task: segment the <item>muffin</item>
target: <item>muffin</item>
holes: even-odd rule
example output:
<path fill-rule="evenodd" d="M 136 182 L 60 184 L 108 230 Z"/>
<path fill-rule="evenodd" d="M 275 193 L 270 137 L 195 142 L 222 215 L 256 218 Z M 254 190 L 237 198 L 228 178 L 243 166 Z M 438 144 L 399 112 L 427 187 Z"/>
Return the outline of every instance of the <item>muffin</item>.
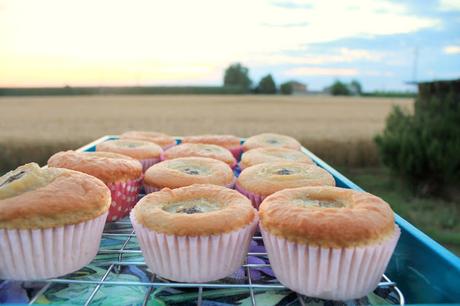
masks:
<path fill-rule="evenodd" d="M 128 156 L 109 152 L 84 152 L 67 151 L 54 154 L 48 161 L 48 166 L 51 167 L 65 168 L 74 170 L 89 174 L 101 180 L 108 186 L 111 191 L 112 201 L 107 219 L 107 221 L 115 221 L 126 216 L 135 204 L 142 184 L 142 166 L 140 162 Z"/>
<path fill-rule="evenodd" d="M 140 200 L 130 215 L 131 221 L 147 264 L 152 272 L 164 278 L 180 282 L 207 282 L 223 278 L 231 274 L 241 266 L 246 254 L 258 220 L 257 213 L 251 205 L 249 200 L 234 190 L 215 185 L 205 184 L 198 184 L 172 190 L 167 188 L 155 193 L 150 194 Z"/>
<path fill-rule="evenodd" d="M 143 131 L 129 131 L 120 135 L 120 139 L 131 139 L 152 142 L 162 147 L 163 150 L 165 150 L 175 145 L 176 145 L 176 140 L 172 137 L 166 134 L 161 133 L 157 132 Z"/>
<path fill-rule="evenodd" d="M 160 162 L 162 158 L 163 152 L 162 148 L 158 145 L 154 143 L 145 141 L 125 139 L 118 140 L 112 140 L 103 142 L 96 145 L 96 151 L 109 152 L 121 154 L 131 157 L 141 162 L 144 172 L 151 166 L 156 163 Z"/>
<path fill-rule="evenodd" d="M 254 165 L 243 170 L 237 180 L 236 185 L 236 189 L 251 200 L 255 208 L 258 208 L 264 198 L 278 191 L 289 188 L 293 188 L 309 186 L 335 186 L 335 181 L 332 175 L 325 170 L 317 166 L 303 163 L 287 162 L 276 162 L 272 163 L 265 163 Z"/>
<path fill-rule="evenodd" d="M 40 168 L 36 163 L 30 163 L 11 171 L 0 177 L 0 279 L 19 280 L 35 280 L 58 277 L 76 271 L 88 264 L 97 254 L 102 233 L 111 201 L 110 190 L 99 179 L 83 173 L 66 169 L 54 168 Z"/>
<path fill-rule="evenodd" d="M 236 160 L 232 154 L 229 150 L 223 147 L 217 145 L 207 144 L 183 143 L 167 150 L 164 154 L 164 160 L 173 159 L 183 157 L 205 157 L 215 159 L 224 162 L 232 168 L 234 168 L 237 164 Z"/>
<path fill-rule="evenodd" d="M 213 159 L 201 157 L 186 157 L 163 161 L 150 167 L 145 174 L 144 181 L 144 188 L 147 193 L 158 191 L 165 187 L 172 189 L 187 186 L 194 184 L 212 184 L 232 188 L 235 180 L 232 169 L 228 165 L 221 161 Z"/>
<path fill-rule="evenodd" d="M 183 138 L 182 141 L 184 143 L 191 143 L 212 144 L 217 145 L 225 148 L 229 150 L 237 160 L 240 158 L 242 151 L 241 142 L 240 138 L 232 135 L 199 135 L 195 136 L 188 136 Z"/>
<path fill-rule="evenodd" d="M 289 161 L 294 162 L 310 164 L 313 164 L 313 161 L 305 154 L 299 150 L 295 150 L 283 148 L 273 147 L 265 147 L 253 149 L 248 151 L 243 154 L 240 163 L 240 168 L 243 169 L 257 164 L 269 162 Z"/>
<path fill-rule="evenodd" d="M 330 300 L 350 300 L 365 296 L 376 288 L 387 266 L 399 238 L 400 231 L 394 220 L 394 215 L 389 205 L 381 199 L 368 193 L 334 187 L 325 186 L 321 187 L 305 187 L 280 191 L 266 198 L 260 206 L 260 227 L 271 265 L 276 276 L 283 285 L 295 291 L 308 296 Z"/>
<path fill-rule="evenodd" d="M 301 150 L 301 144 L 295 139 L 289 136 L 272 133 L 261 133 L 263 134 L 256 135 L 249 138 L 243 143 L 243 151 L 245 152 L 256 148 L 267 147 L 288 148 L 286 149 Z"/>

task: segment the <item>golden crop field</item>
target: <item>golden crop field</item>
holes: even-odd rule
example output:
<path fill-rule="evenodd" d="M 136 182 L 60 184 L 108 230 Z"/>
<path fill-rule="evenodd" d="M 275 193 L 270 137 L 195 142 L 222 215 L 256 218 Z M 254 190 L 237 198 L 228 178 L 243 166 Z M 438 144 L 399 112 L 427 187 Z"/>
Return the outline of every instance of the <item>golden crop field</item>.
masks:
<path fill-rule="evenodd" d="M 76 148 L 105 134 L 117 134 L 124 131 L 134 129 L 160 131 L 173 135 L 186 135 L 208 133 L 229 133 L 244 137 L 263 132 L 275 132 L 290 135 L 298 139 L 302 144 L 327 161 L 333 164 L 359 166 L 376 164 L 379 160 L 372 138 L 384 128 L 385 120 L 393 105 L 400 105 L 412 109 L 413 99 L 312 96 L 196 96 L 176 96 L 105 96 L 49 97 L 10 97 L 0 98 L 0 169 L 4 170 L 28 161 L 45 162 L 50 154 L 60 150 Z"/>

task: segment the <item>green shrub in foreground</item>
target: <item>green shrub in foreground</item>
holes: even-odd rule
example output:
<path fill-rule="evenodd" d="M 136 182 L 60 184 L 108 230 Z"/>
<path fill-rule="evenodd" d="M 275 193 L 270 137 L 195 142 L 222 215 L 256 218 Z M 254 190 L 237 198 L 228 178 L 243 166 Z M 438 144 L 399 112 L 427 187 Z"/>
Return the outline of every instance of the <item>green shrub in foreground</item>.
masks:
<path fill-rule="evenodd" d="M 416 191 L 423 194 L 438 192 L 446 185 L 454 185 L 460 183 L 460 95 L 457 91 L 458 87 L 452 86 L 444 90 L 441 94 L 435 91 L 428 94 L 422 91 L 415 103 L 415 113 L 412 115 L 398 107 L 394 108 L 387 120 L 386 127 L 382 134 L 376 137 L 376 141 L 383 163 L 408 180 L 414 186 Z"/>

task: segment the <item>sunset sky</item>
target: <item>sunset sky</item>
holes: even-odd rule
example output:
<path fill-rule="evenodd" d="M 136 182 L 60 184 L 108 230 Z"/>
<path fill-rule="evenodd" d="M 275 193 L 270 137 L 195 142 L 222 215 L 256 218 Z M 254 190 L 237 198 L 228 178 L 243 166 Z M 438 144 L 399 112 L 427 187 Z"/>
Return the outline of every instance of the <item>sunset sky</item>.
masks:
<path fill-rule="evenodd" d="M 76 1 L 54 0 L 26 1 L 18 0 L 0 1 L 0 86 L 4 86 L 163 85 L 221 85 L 224 68 L 234 62 L 240 62 L 250 68 L 250 77 L 256 82 L 264 75 L 271 72 L 278 83 L 293 79 L 304 82 L 314 89 L 321 89 L 337 79 L 345 81 L 359 79 L 366 90 L 400 90 L 411 89 L 403 83 L 413 79 L 415 53 L 418 52 L 417 80 L 446 79 L 460 77 L 460 0 L 422 1 L 376 1 L 368 0 L 346 1 L 207 1 Z"/>

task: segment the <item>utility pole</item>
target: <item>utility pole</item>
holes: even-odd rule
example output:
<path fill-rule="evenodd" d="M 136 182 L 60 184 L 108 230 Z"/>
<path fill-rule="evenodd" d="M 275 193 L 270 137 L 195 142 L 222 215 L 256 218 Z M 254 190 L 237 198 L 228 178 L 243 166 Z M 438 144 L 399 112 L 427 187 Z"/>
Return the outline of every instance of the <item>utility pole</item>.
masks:
<path fill-rule="evenodd" d="M 417 82 L 417 71 L 419 51 L 418 47 L 417 45 L 414 49 L 414 58 L 413 65 L 412 78 L 413 82 Z"/>

